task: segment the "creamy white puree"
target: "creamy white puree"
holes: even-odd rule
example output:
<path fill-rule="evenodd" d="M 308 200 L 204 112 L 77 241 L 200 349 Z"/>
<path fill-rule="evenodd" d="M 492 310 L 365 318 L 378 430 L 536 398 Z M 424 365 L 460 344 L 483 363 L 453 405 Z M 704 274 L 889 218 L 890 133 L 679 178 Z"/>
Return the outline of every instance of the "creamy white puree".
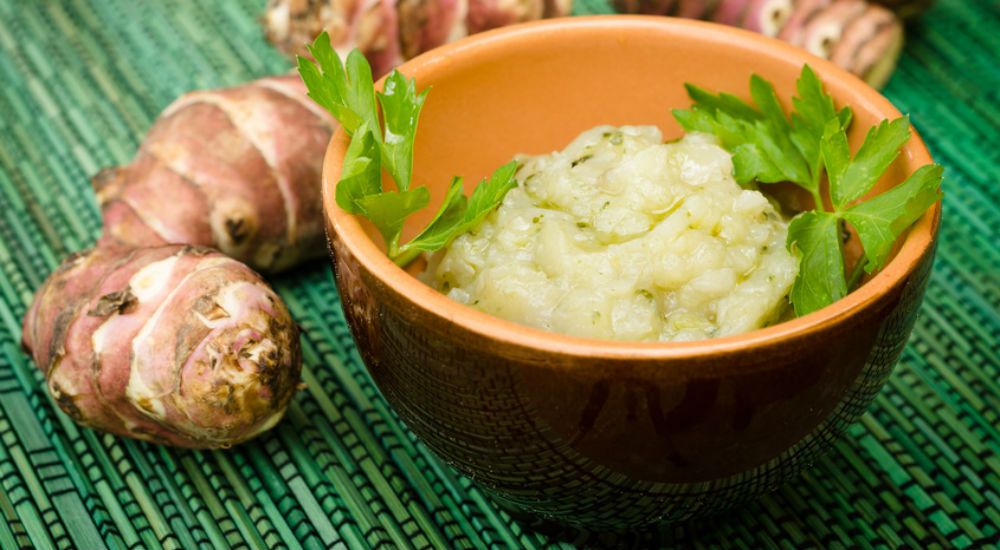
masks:
<path fill-rule="evenodd" d="M 693 133 L 674 143 L 663 143 L 660 131 L 652 126 L 617 127 L 601 126 L 580 134 L 565 150 L 547 155 L 519 158 L 518 187 L 509 192 L 501 205 L 477 228 L 461 236 L 431 258 L 423 279 L 451 298 L 498 317 L 555 332 L 600 339 L 662 341 L 697 340 L 740 333 L 761 327 L 777 319 L 787 307 L 786 297 L 797 274 L 797 261 L 785 248 L 787 222 L 761 192 L 741 188 L 733 178 L 731 157 L 711 135 Z"/>

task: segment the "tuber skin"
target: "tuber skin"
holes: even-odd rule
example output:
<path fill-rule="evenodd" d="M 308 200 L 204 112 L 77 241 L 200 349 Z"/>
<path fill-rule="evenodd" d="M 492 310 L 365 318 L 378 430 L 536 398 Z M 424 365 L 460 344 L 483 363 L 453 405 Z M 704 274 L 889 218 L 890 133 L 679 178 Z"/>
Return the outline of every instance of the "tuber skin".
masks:
<path fill-rule="evenodd" d="M 448 42 L 465 36 L 467 31 L 463 24 L 468 10 L 468 2 L 461 0 L 442 0 L 438 1 L 418 0 L 398 0 L 397 6 L 399 27 L 399 39 L 401 43 L 403 57 L 408 59 Z M 381 68 L 380 72 L 389 72 Z"/>
<path fill-rule="evenodd" d="M 828 60 L 839 43 L 845 29 L 863 14 L 868 6 L 863 0 L 837 0 L 825 9 L 818 12 L 806 23 L 801 35 L 801 41 L 793 42 L 794 45 L 801 47 L 813 54 Z"/>
<path fill-rule="evenodd" d="M 309 99 L 298 76 L 266 78 L 233 88 L 187 93 L 165 109 L 150 130 L 130 165 L 105 169 L 92 179 L 105 222 L 100 246 L 139 247 L 176 243 L 214 247 L 262 272 L 278 272 L 325 253 L 320 191 L 322 160 L 333 129 L 333 121 Z"/>
<path fill-rule="evenodd" d="M 882 87 L 887 82 L 898 59 L 903 44 L 903 30 L 900 18 L 884 6 L 862 0 L 614 0 L 616 8 L 622 12 L 678 16 L 704 19 L 732 26 L 736 26 L 781 39 L 831 61 L 865 80 L 874 87 Z M 899 7 L 902 13 L 912 14 L 929 5 L 931 1 L 881 0 Z"/>
<path fill-rule="evenodd" d="M 793 0 L 751 0 L 742 24 L 746 29 L 769 36 L 776 36 L 786 23 L 792 12 L 794 5 Z"/>
<path fill-rule="evenodd" d="M 796 0 L 792 12 L 789 17 L 784 26 L 777 35 L 780 39 L 793 44 L 800 44 L 802 39 L 802 34 L 806 26 L 810 21 L 829 7 L 833 0 Z"/>
<path fill-rule="evenodd" d="M 656 15 L 669 16 L 674 15 L 674 10 L 677 6 L 678 0 L 614 0 L 615 9 L 621 12 L 648 15 Z"/>
<path fill-rule="evenodd" d="M 361 14 L 356 23 L 351 36 L 353 40 L 346 42 L 354 45 L 364 52 L 372 68 L 374 74 L 385 74 L 393 67 L 402 62 L 402 56 L 396 0 L 361 0 Z"/>
<path fill-rule="evenodd" d="M 290 57 L 307 54 L 305 45 L 310 44 L 322 31 L 327 31 L 335 48 L 339 48 L 345 43 L 353 41 L 355 23 L 360 11 L 360 0 L 268 0 L 262 20 L 267 40 L 279 50 Z"/>
<path fill-rule="evenodd" d="M 731 26 L 742 26 L 745 17 L 753 0 L 721 0 L 715 11 L 711 15 L 712 21 Z"/>
<path fill-rule="evenodd" d="M 98 248 L 68 257 L 39 289 L 23 323 L 22 344 L 44 373 L 51 396 L 68 415 L 81 425 L 137 439 L 188 448 L 217 448 L 235 445 L 273 427 L 280 419 L 298 384 L 301 365 L 298 329 L 281 299 L 247 266 L 210 249 L 181 245 L 136 249 Z"/>
<path fill-rule="evenodd" d="M 475 33 L 511 24 L 544 18 L 568 16 L 572 9 L 572 0 L 269 0 L 263 19 L 266 36 L 271 43 L 288 56 L 307 55 L 305 46 L 326 30 L 335 49 L 343 56 L 356 47 L 367 57 L 376 78 L 384 75 L 401 62 L 441 45 Z"/>
<path fill-rule="evenodd" d="M 701 19 L 706 17 L 712 13 L 717 9 L 718 5 L 721 0 L 678 0 L 676 16 L 683 18 Z"/>
<path fill-rule="evenodd" d="M 542 18 L 545 10 L 545 0 L 468 0 L 468 10 L 466 20 L 467 33 L 472 34 L 513 24 L 535 20 Z"/>
<path fill-rule="evenodd" d="M 813 54 L 830 60 L 839 66 L 866 80 L 872 86 L 878 88 L 884 86 L 890 77 L 901 50 L 903 41 L 902 21 L 886 8 L 860 0 L 835 0 L 813 14 L 803 25 L 800 32 L 787 40 L 791 43 L 803 48 Z"/>
<path fill-rule="evenodd" d="M 910 20 L 920 16 L 933 5 L 935 0 L 874 0 L 875 3 L 880 4 L 890 9 L 898 16 L 904 20 Z"/>
<path fill-rule="evenodd" d="M 841 33 L 839 40 L 829 55 L 830 60 L 836 64 L 859 74 L 868 74 L 876 60 L 864 54 L 869 53 L 876 53 L 883 50 L 883 47 L 872 47 L 881 36 L 888 36 L 891 43 L 897 40 L 901 43 L 902 39 L 902 27 L 892 13 L 879 6 L 869 5 L 852 23 L 846 26 Z"/>

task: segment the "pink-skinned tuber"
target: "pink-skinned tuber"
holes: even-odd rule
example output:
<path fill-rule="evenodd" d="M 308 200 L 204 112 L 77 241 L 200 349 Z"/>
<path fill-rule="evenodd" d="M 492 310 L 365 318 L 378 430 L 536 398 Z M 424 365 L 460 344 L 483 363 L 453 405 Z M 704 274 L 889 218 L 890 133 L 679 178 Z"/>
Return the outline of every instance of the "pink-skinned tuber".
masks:
<path fill-rule="evenodd" d="M 63 411 L 82 425 L 128 437 L 188 448 L 219 448 L 237 444 L 270 429 L 280 420 L 299 382 L 301 359 L 297 328 L 283 302 L 257 274 L 245 265 L 210 249 L 180 245 L 145 248 L 101 247 L 69 257 L 39 289 L 24 321 L 22 343 L 44 373 L 50 393 Z"/>
<path fill-rule="evenodd" d="M 288 56 L 306 55 L 305 46 L 323 31 L 327 32 L 335 49 L 343 55 L 355 47 L 365 54 L 376 78 L 388 73 L 392 68 L 404 61 L 440 45 L 477 32 L 536 19 L 569 15 L 573 0 L 269 0 L 263 20 L 268 40 Z"/>
<path fill-rule="evenodd" d="M 903 30 L 901 22 L 892 12 L 881 6 L 860 0 L 836 0 L 817 3 L 812 1 L 802 0 L 803 9 L 809 8 L 800 24 L 793 27 L 791 22 L 780 32 L 779 37 L 816 55 L 830 60 L 839 66 L 862 78 L 874 87 L 882 87 L 890 78 L 903 45 Z"/>
<path fill-rule="evenodd" d="M 214 247 L 260 271 L 271 273 L 284 270 L 303 260 L 325 254 L 320 191 L 322 160 L 335 123 L 307 97 L 304 86 L 297 76 L 265 78 L 233 88 L 187 93 L 165 109 L 151 128 L 130 165 L 103 170 L 92 179 L 104 220 L 104 231 L 100 245 L 137 247 L 179 243 Z"/>
<path fill-rule="evenodd" d="M 769 36 L 774 36 L 807 50 L 813 54 L 830 60 L 876 87 L 881 87 L 887 82 L 897 61 L 903 42 L 903 29 L 899 17 L 892 11 L 876 3 L 862 0 L 614 0 L 617 11 L 624 12 L 699 18 L 747 29 Z M 924 8 L 931 2 L 886 1 L 901 7 L 905 5 L 912 8 L 900 13 L 914 14 L 917 3 Z"/>

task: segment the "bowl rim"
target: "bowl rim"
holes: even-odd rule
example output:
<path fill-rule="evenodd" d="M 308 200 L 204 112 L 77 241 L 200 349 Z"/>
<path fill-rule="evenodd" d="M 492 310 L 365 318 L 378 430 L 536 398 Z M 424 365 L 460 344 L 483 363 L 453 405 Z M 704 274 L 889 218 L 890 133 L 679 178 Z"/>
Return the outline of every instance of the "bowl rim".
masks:
<path fill-rule="evenodd" d="M 624 360 L 667 360 L 716 357 L 785 344 L 790 340 L 806 337 L 848 321 L 852 316 L 873 305 L 905 283 L 916 269 L 924 256 L 932 251 L 940 221 L 941 201 L 936 202 L 908 231 L 896 254 L 885 267 L 860 287 L 834 303 L 810 314 L 749 332 L 718 338 L 684 342 L 642 342 L 592 339 L 550 332 L 498 318 L 455 301 L 438 292 L 398 266 L 368 237 L 357 217 L 341 209 L 336 203 L 334 189 L 348 138 L 342 128 L 337 128 L 326 151 L 322 173 L 322 202 L 328 230 L 333 231 L 360 264 L 382 283 L 416 308 L 443 321 L 507 346 L 592 359 Z M 826 85 L 832 82 L 857 90 L 862 101 L 852 106 L 894 118 L 902 115 L 885 97 L 855 76 L 825 60 L 784 42 L 749 31 L 714 23 L 668 17 L 620 15 L 598 15 L 542 20 L 505 27 L 470 36 L 422 54 L 397 67 L 408 76 L 432 69 L 452 58 L 502 46 L 506 42 L 540 34 L 581 32 L 587 29 L 622 31 L 655 27 L 660 32 L 667 31 L 679 37 L 713 43 L 740 44 L 775 58 L 790 57 L 811 65 Z M 915 165 L 919 166 L 933 162 L 920 134 L 911 125 L 912 137 L 905 147 L 910 150 Z"/>

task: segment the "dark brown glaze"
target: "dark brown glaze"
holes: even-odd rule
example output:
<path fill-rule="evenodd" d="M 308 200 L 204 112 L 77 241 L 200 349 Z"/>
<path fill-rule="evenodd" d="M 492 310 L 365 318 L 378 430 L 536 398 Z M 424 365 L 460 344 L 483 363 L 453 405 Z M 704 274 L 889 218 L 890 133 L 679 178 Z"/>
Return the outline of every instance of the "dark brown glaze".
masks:
<path fill-rule="evenodd" d="M 493 318 L 443 297 L 421 283 L 391 263 L 380 248 L 376 230 L 336 207 L 333 191 L 347 139 L 338 132 L 327 153 L 323 192 L 334 271 L 346 316 L 362 356 L 378 387 L 409 427 L 444 460 L 483 486 L 497 501 L 515 510 L 594 529 L 621 529 L 712 513 L 767 493 L 795 476 L 864 412 L 886 380 L 907 341 L 923 295 L 933 258 L 941 206 L 935 206 L 910 232 L 887 267 L 846 298 L 814 314 L 742 335 L 694 343 L 628 343 L 587 340 L 546 333 Z M 583 18 L 558 25 L 541 23 L 471 39 L 439 50 L 447 65 L 427 56 L 402 67 L 423 86 L 432 85 L 417 145 L 415 173 L 439 197 L 450 173 L 473 175 L 511 155 L 514 148 L 531 151 L 558 149 L 572 129 L 592 127 L 594 119 L 659 121 L 664 103 L 613 102 L 627 87 L 669 94 L 684 80 L 621 62 L 641 55 L 664 56 L 695 44 L 709 60 L 679 57 L 687 82 L 717 77 L 719 90 L 741 90 L 750 69 L 776 81 L 780 97 L 790 96 L 805 53 L 766 38 L 693 22 L 621 17 Z M 859 127 L 849 137 L 856 148 L 873 122 L 900 114 L 873 90 L 825 61 L 809 59 L 838 102 L 854 105 Z M 931 160 L 921 140 L 913 138 L 875 191 L 882 192 Z M 509 135 L 498 131 L 472 149 L 452 135 L 467 135 L 503 124 L 536 130 Z M 460 99 L 475 90 L 492 93 L 473 119 Z M 544 103 L 552 82 L 583 95 L 558 97 L 565 110 Z M 625 31 L 632 42 L 625 53 L 604 54 Z M 614 71 L 622 83 L 595 85 L 602 72 Z M 521 82 L 516 91 L 488 85 L 495 80 Z M 516 64 L 519 57 L 552 61 L 545 66 Z M 408 220 L 404 233 L 413 234 L 427 219 Z M 667 99 L 667 106 L 683 106 L 684 96 Z M 502 51 L 508 62 L 485 65 Z M 571 63 L 585 63 L 590 71 L 574 71 Z M 530 94 L 540 105 L 519 101 Z M 590 112 L 570 105 L 600 106 Z M 752 57 L 754 67 L 740 69 Z"/>
<path fill-rule="evenodd" d="M 512 348 L 456 326 L 429 319 L 355 263 L 348 248 L 332 233 L 336 278 L 350 327 L 375 382 L 409 427 L 432 449 L 452 465 L 487 488 L 499 502 L 552 519 L 597 528 L 626 528 L 663 520 L 677 520 L 717 511 L 766 493 L 794 476 L 866 409 L 884 383 L 908 339 L 929 274 L 932 256 L 928 255 L 897 292 L 890 293 L 866 311 L 820 333 L 743 354 L 739 359 L 746 373 L 714 377 L 709 372 L 714 358 L 639 363 L 547 354 Z"/>

